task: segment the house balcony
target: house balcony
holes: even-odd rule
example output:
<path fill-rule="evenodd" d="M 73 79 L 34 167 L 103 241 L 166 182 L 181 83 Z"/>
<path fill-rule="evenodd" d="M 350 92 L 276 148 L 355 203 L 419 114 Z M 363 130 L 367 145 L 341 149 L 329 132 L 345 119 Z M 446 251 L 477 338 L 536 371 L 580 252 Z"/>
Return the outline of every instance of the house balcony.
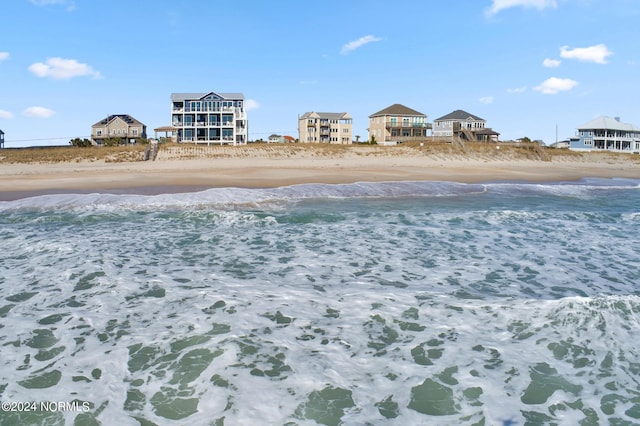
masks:
<path fill-rule="evenodd" d="M 388 129 L 395 128 L 427 128 L 427 123 L 410 123 L 404 122 L 390 121 L 386 121 L 384 126 Z"/>

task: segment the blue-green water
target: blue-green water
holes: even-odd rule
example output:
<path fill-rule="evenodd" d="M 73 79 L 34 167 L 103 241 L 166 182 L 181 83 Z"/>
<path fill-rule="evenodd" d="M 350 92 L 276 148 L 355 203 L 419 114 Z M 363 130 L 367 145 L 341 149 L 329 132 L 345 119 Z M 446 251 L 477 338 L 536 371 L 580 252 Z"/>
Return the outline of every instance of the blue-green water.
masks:
<path fill-rule="evenodd" d="M 632 425 L 640 422 L 640 179 L 591 179 L 578 182 L 539 184 L 515 183 L 461 184 L 441 182 L 420 182 L 332 185 L 305 185 L 272 189 L 216 189 L 197 193 L 150 196 L 101 194 L 44 196 L 0 203 L 0 401 L 0 424 L 241 425 L 485 424 L 490 425 Z M 69 403 L 60 410 L 16 411 L 20 403 L 50 401 Z"/>

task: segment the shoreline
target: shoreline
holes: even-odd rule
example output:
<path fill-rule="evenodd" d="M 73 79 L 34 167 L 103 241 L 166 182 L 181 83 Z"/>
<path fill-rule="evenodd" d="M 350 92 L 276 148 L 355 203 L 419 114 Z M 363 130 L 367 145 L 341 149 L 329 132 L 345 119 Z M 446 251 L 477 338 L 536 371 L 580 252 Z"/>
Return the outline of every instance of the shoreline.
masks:
<path fill-rule="evenodd" d="M 181 158 L 166 153 L 155 161 L 107 162 L 103 160 L 50 163 L 0 163 L 0 202 L 41 195 L 68 193 L 104 193 L 153 195 L 164 193 L 193 192 L 219 187 L 268 188 L 310 183 L 341 184 L 361 182 L 413 181 L 446 181 L 464 183 L 476 183 L 496 181 L 549 182 L 574 181 L 584 178 L 640 178 L 640 158 L 616 156 L 555 156 L 547 161 L 523 158 L 426 155 L 404 150 L 379 150 L 363 156 L 361 151 L 329 155 L 311 151 L 295 155 L 277 155 L 265 150 L 237 151 L 230 147 L 228 155 L 210 158 Z"/>

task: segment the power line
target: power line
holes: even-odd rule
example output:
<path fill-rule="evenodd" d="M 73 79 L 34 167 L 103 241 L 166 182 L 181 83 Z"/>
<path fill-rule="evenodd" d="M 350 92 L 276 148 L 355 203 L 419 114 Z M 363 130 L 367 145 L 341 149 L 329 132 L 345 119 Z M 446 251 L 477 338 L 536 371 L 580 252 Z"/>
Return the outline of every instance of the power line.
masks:
<path fill-rule="evenodd" d="M 70 137 L 52 137 L 44 138 L 28 139 L 6 140 L 5 139 L 5 143 L 30 142 L 42 141 L 53 140 L 63 140 L 67 139 L 69 140 L 77 138 L 89 138 L 86 136 L 72 136 Z"/>

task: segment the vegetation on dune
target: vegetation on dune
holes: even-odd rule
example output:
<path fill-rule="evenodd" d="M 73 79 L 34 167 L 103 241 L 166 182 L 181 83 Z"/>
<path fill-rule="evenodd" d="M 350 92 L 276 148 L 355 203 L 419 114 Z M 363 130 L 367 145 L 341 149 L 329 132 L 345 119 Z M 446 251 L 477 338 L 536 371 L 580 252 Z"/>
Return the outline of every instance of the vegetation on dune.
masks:
<path fill-rule="evenodd" d="M 467 142 L 444 140 L 433 140 L 425 142 L 409 142 L 394 146 L 387 146 L 364 144 L 347 145 L 327 144 L 280 144 L 252 143 L 247 145 L 235 146 L 180 144 L 173 143 L 161 144 L 158 160 L 174 159 L 179 160 L 206 158 L 250 158 L 254 157 L 279 158 L 343 158 L 349 156 L 386 157 L 421 156 L 443 159 L 465 158 L 489 161 L 507 161 L 522 160 L 545 161 L 601 161 L 606 162 L 631 160 L 636 163 L 640 163 L 640 156 L 632 154 L 611 153 L 603 152 L 582 153 L 561 149 L 546 148 L 536 143 L 497 143 Z M 115 146 L 87 146 L 86 141 L 79 139 L 73 139 L 68 147 L 13 148 L 0 150 L 0 163 L 51 163 L 74 162 L 132 162 L 144 160 L 145 144 L 126 145 L 110 144 Z"/>
<path fill-rule="evenodd" d="M 86 147 L 75 146 L 65 147 L 10 148 L 0 150 L 0 163 L 53 163 L 76 162 L 86 161 L 93 162 L 97 161 L 112 162 L 124 162 L 139 161 L 143 159 L 145 146 L 141 145 L 130 145 L 126 146 L 106 147 L 98 147 L 94 146 Z"/>

